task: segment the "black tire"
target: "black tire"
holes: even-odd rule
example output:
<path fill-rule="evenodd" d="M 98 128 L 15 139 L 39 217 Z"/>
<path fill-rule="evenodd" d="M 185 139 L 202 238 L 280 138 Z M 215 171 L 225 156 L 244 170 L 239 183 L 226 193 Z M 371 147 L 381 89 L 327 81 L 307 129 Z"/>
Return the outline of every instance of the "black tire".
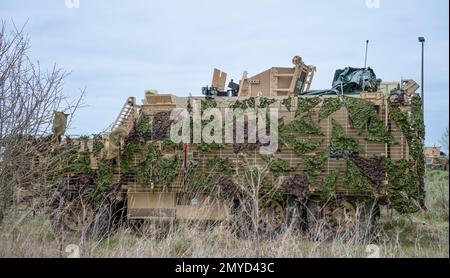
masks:
<path fill-rule="evenodd" d="M 109 236 L 115 232 L 122 224 L 124 217 L 124 211 L 123 202 L 120 202 L 107 200 L 96 209 L 94 216 L 93 222 L 89 225 L 87 233 L 96 239 L 100 239 Z"/>
<path fill-rule="evenodd" d="M 295 200 L 295 197 L 289 195 L 282 201 L 271 200 L 278 203 L 283 209 L 281 223 L 278 227 L 271 229 L 264 226 L 258 223 L 257 232 L 251 215 L 252 207 L 251 203 L 244 203 L 240 200 L 235 200 L 232 207 L 232 226 L 236 235 L 241 238 L 248 238 L 258 236 L 258 237 L 267 238 L 274 237 L 286 231 L 294 232 L 298 232 L 306 227 L 306 219 L 304 205 Z"/>
<path fill-rule="evenodd" d="M 317 197 L 313 197 L 308 201 L 307 210 L 307 223 L 309 235 L 314 239 L 320 240 L 321 239 L 339 236 L 352 237 L 363 239 L 367 238 L 373 235 L 380 216 L 380 210 L 378 202 L 374 201 L 370 202 L 366 200 L 353 197 L 342 197 L 325 201 Z M 340 225 L 336 225 L 336 221 L 330 220 L 327 212 L 342 208 L 342 204 L 345 202 L 346 206 L 352 205 L 351 214 L 355 216 L 353 221 L 349 221 Z M 347 223 L 352 223 L 351 225 Z"/>
<path fill-rule="evenodd" d="M 95 187 L 92 180 L 86 180 L 86 184 L 82 183 L 69 185 L 62 183 L 58 184 L 53 195 L 50 205 L 51 210 L 50 219 L 54 232 L 61 238 L 71 235 L 87 237 L 87 238 L 100 239 L 113 233 L 120 224 L 123 217 L 123 202 L 116 200 L 116 195 L 119 188 L 117 185 L 110 186 L 109 189 L 100 196 L 100 205 L 90 204 L 85 197 L 88 193 L 94 191 Z M 67 213 L 79 214 L 79 218 L 82 222 L 76 227 L 67 224 Z M 74 206 L 79 210 L 74 212 Z"/>

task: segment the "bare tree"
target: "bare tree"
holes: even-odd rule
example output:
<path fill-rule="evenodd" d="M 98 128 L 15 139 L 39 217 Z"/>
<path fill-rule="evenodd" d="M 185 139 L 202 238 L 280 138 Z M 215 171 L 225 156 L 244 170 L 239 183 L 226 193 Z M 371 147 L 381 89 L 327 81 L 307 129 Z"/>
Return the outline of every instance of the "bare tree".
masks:
<path fill-rule="evenodd" d="M 37 181 L 36 177 L 37 173 L 33 171 L 33 166 L 39 158 L 39 152 L 49 152 L 52 120 L 55 111 L 63 111 L 72 115 L 79 106 L 83 91 L 78 99 L 72 100 L 62 92 L 63 81 L 69 73 L 55 66 L 49 70 L 41 69 L 39 62 L 33 62 L 28 55 L 30 45 L 28 36 L 24 31 L 24 27 L 18 29 L 12 22 L 9 26 L 4 22 L 0 22 L 0 154 L 0 221 L 2 220 L 5 210 L 14 202 L 14 194 L 27 187 L 36 186 Z"/>
<path fill-rule="evenodd" d="M 447 127 L 442 135 L 440 140 L 440 144 L 441 144 L 443 149 L 447 154 L 448 156 L 449 148 L 449 130 L 448 125 Z"/>

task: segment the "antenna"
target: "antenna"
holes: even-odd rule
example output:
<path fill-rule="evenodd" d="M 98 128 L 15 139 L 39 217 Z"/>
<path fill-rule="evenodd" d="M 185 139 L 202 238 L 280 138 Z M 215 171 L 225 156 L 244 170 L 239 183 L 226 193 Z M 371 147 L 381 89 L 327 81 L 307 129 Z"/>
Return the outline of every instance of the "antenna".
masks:
<path fill-rule="evenodd" d="M 365 83 L 364 76 L 366 72 L 367 66 L 367 60 L 368 46 L 369 40 L 366 40 L 365 57 L 364 65 L 363 76 L 362 74 L 360 82 L 362 86 L 362 90 L 364 93 L 365 89 Z"/>
<path fill-rule="evenodd" d="M 366 40 L 365 56 L 364 68 L 368 67 L 367 66 L 367 58 L 368 48 L 369 40 Z"/>

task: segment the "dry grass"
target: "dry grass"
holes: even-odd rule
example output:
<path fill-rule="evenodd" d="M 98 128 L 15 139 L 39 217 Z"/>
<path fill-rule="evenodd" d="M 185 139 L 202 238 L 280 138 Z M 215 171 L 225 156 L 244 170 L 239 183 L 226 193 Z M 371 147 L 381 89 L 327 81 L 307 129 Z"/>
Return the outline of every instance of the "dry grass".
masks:
<path fill-rule="evenodd" d="M 16 209 L 9 212 L 0 229 L 0 257 L 65 257 L 69 255 L 63 251 L 67 244 L 79 244 L 81 257 L 367 257 L 366 246 L 370 244 L 378 244 L 381 257 L 449 257 L 448 189 L 448 172 L 432 172 L 427 175 L 428 198 L 427 203 L 430 210 L 407 217 L 398 215 L 390 211 L 383 210 L 379 226 L 374 236 L 367 239 L 338 237 L 326 240 L 317 240 L 318 236 L 310 236 L 289 230 L 275 237 L 260 239 L 241 239 L 235 236 L 226 224 L 209 225 L 178 222 L 169 226 L 165 237 L 159 239 L 152 236 L 138 236 L 129 229 L 123 228 L 113 235 L 100 241 L 85 240 L 74 236 L 65 238 L 61 243 L 53 232 L 48 217 L 44 214 L 33 215 L 24 209 Z"/>

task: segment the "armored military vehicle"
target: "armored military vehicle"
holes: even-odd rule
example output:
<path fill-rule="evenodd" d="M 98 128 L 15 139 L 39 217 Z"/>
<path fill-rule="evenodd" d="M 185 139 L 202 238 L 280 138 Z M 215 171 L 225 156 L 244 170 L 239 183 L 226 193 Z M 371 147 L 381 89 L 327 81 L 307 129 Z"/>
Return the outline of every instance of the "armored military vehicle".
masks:
<path fill-rule="evenodd" d="M 296 56 L 291 67 L 274 67 L 250 77 L 246 71 L 238 83 L 231 80 L 225 89 L 227 74 L 215 68 L 211 85 L 202 88 L 203 95 L 180 97 L 148 90 L 139 102 L 134 96 L 127 99 L 116 120 L 105 134 L 84 137 L 63 139 L 56 149 L 76 148 L 77 152 L 58 160 L 66 166 L 52 181 L 56 182 L 55 191 L 51 204 L 54 226 L 59 230 L 96 230 L 100 235 L 110 231 L 115 224 L 122 221 L 138 226 L 146 220 L 169 221 L 239 221 L 243 216 L 236 216 L 240 208 L 250 207 L 256 212 L 257 228 L 264 232 L 275 232 L 284 228 L 288 221 L 296 220 L 301 228 L 307 229 L 320 222 L 331 231 L 355 229 L 361 223 L 372 227 L 379 215 L 379 206 L 385 205 L 402 213 L 411 213 L 423 208 L 424 190 L 424 162 L 423 147 L 424 129 L 421 98 L 415 92 L 419 86 L 412 80 L 397 82 L 381 82 L 371 68 L 347 68 L 336 71 L 330 90 L 310 90 L 316 68 Z M 262 153 L 260 149 L 269 143 L 251 139 L 248 117 L 238 113 L 231 119 L 234 132 L 238 121 L 243 120 L 244 142 L 194 142 L 190 133 L 188 142 L 174 142 L 170 137 L 172 128 L 177 121 L 171 115 L 176 108 L 192 116 L 196 106 L 201 105 L 201 112 L 208 108 L 216 108 L 223 116 L 230 109 L 277 111 L 276 126 L 278 146 L 273 153 Z M 206 117 L 200 121 L 202 127 L 207 126 L 212 118 Z M 191 120 L 187 126 L 192 131 L 194 125 Z M 252 223 L 252 219 L 240 222 Z"/>

